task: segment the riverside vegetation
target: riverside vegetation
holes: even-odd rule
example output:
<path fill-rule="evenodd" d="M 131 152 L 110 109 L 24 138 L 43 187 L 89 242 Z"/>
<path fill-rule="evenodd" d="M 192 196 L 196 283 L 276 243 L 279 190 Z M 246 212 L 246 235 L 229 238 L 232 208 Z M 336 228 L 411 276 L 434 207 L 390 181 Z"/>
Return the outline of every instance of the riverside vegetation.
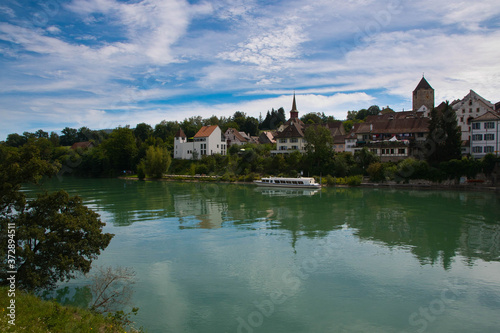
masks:
<path fill-rule="evenodd" d="M 123 332 L 125 326 L 131 324 L 130 315 L 137 313 L 138 308 L 126 313 L 118 305 L 125 305 L 133 274 L 123 268 L 101 270 L 87 289 L 87 304 L 90 304 L 90 312 L 63 307 L 57 304 L 40 302 L 33 296 L 55 289 L 58 282 L 68 280 L 89 272 L 93 261 L 108 245 L 114 235 L 103 232 L 104 223 L 100 220 L 99 215 L 84 205 L 78 196 L 69 196 L 67 192 L 61 190 L 53 193 L 42 192 L 32 199 L 22 187 L 26 183 L 38 184 L 43 178 L 55 175 L 61 169 L 58 161 L 51 158 L 52 148 L 44 139 L 31 139 L 21 147 L 15 148 L 0 145 L 0 257 L 0 268 L 1 304 L 3 315 L 0 323 L 3 332 L 88 332 L 94 327 L 103 332 Z M 101 314 L 107 314 L 106 320 Z"/>
<path fill-rule="evenodd" d="M 322 177 L 327 185 L 359 185 L 364 176 L 375 182 L 388 181 L 407 182 L 413 179 L 423 179 L 435 182 L 459 179 L 463 176 L 473 178 L 480 174 L 491 176 L 498 158 L 491 153 L 481 160 L 460 156 L 460 132 L 454 112 L 448 104 L 444 111 L 433 110 L 426 145 L 434 147 L 418 159 L 411 158 L 395 163 L 391 162 L 381 163 L 378 157 L 365 148 L 353 154 L 348 152 L 332 153 L 333 142 L 329 130 L 320 126 L 310 126 L 305 132 L 305 138 L 308 142 L 305 153 L 295 152 L 285 155 L 272 156 L 270 152 L 276 146 L 269 144 L 249 144 L 229 147 L 227 155 L 202 156 L 200 160 L 172 160 L 174 136 L 179 128 L 183 128 L 187 136 L 192 137 L 203 125 L 219 125 L 223 131 L 230 127 L 245 131 L 251 135 L 256 135 L 261 130 L 275 129 L 286 121 L 283 108 L 268 112 L 265 119 L 256 119 L 238 111 L 231 117 L 192 117 L 181 122 L 163 121 L 154 127 L 143 123 L 137 125 L 135 129 L 128 127 L 119 127 L 111 131 L 64 128 L 61 136 L 40 130 L 34 133 L 10 134 L 5 142 L 1 143 L 6 149 L 18 149 L 26 145 L 37 147 L 42 159 L 62 165 L 59 176 L 68 174 L 91 177 L 112 177 L 127 174 L 136 174 L 140 178 L 162 178 L 165 173 L 172 175 L 200 175 L 217 176 L 205 180 L 218 181 L 250 181 L 265 175 L 294 177 L 301 173 L 306 176 Z M 348 112 L 348 119 L 342 123 L 347 130 L 355 122 L 363 121 L 369 114 L 377 114 L 380 110 L 377 105 L 366 109 Z M 309 124 L 325 124 L 336 120 L 323 114 L 309 113 L 300 119 Z M 95 147 L 90 149 L 70 149 L 71 144 L 81 141 L 92 141 Z"/>

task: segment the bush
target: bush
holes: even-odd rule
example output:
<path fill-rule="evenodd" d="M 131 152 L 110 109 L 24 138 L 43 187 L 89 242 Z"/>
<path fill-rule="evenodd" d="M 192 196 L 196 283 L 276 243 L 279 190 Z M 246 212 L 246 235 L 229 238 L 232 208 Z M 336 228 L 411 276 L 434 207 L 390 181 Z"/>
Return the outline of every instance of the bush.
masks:
<path fill-rule="evenodd" d="M 376 182 L 385 180 L 385 165 L 379 162 L 375 162 L 375 163 L 370 164 L 368 168 L 367 167 L 367 172 L 369 176 L 371 181 L 375 181 Z"/>
<path fill-rule="evenodd" d="M 352 186 L 357 186 L 361 185 L 362 179 L 363 181 L 363 176 L 361 175 L 357 175 L 355 176 L 351 176 L 347 177 L 347 185 Z"/>

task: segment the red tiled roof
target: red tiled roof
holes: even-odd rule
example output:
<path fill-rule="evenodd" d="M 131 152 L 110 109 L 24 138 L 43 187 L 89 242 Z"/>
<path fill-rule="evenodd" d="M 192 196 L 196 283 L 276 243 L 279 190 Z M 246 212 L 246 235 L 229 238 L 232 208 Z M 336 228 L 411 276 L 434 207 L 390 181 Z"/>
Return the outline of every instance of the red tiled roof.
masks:
<path fill-rule="evenodd" d="M 216 125 L 213 125 L 209 126 L 204 126 L 195 134 L 194 138 L 207 137 L 209 137 L 218 126 Z"/>
<path fill-rule="evenodd" d="M 84 142 L 77 142 L 72 145 L 70 149 L 76 149 L 80 148 L 84 149 L 93 147 L 95 145 L 92 142 L 88 141 Z"/>

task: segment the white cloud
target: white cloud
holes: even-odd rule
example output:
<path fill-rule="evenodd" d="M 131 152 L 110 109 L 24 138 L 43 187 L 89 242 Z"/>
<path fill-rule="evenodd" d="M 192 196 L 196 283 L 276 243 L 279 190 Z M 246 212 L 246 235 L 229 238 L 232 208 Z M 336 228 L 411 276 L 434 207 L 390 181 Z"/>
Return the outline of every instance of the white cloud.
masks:
<path fill-rule="evenodd" d="M 234 62 L 238 62 L 247 64 L 256 65 L 259 70 L 268 71 L 272 71 L 281 70 L 288 67 L 288 61 L 301 55 L 300 48 L 300 44 L 307 40 L 299 27 L 293 26 L 287 26 L 281 29 L 276 29 L 250 38 L 244 43 L 239 43 L 237 49 L 219 54 L 217 57 Z"/>

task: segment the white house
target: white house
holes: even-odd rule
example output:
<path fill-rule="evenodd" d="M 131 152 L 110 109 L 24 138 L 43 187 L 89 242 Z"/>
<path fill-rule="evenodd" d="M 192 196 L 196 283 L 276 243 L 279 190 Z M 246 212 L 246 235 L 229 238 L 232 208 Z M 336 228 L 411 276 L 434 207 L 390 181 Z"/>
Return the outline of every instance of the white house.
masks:
<path fill-rule="evenodd" d="M 227 143 L 226 139 L 217 125 L 210 126 L 204 126 L 196 133 L 191 142 L 187 140 L 187 138 L 181 128 L 176 134 L 174 140 L 174 158 L 183 159 L 192 159 L 193 157 L 200 158 L 205 155 L 212 155 L 217 154 L 226 155 L 227 149 Z"/>
<path fill-rule="evenodd" d="M 490 102 L 485 99 L 472 90 L 467 94 L 463 99 L 452 102 L 452 107 L 456 113 L 457 118 L 457 122 L 461 129 L 461 141 L 467 141 L 471 140 L 471 126 L 470 122 L 474 117 L 474 119 L 487 113 L 488 112 L 494 112 L 495 106 Z"/>
<path fill-rule="evenodd" d="M 487 153 L 492 153 L 498 156 L 500 145 L 499 129 L 500 123 L 500 115 L 490 111 L 470 121 L 471 125 L 471 136 L 470 147 L 471 155 L 475 158 L 483 158 Z"/>

